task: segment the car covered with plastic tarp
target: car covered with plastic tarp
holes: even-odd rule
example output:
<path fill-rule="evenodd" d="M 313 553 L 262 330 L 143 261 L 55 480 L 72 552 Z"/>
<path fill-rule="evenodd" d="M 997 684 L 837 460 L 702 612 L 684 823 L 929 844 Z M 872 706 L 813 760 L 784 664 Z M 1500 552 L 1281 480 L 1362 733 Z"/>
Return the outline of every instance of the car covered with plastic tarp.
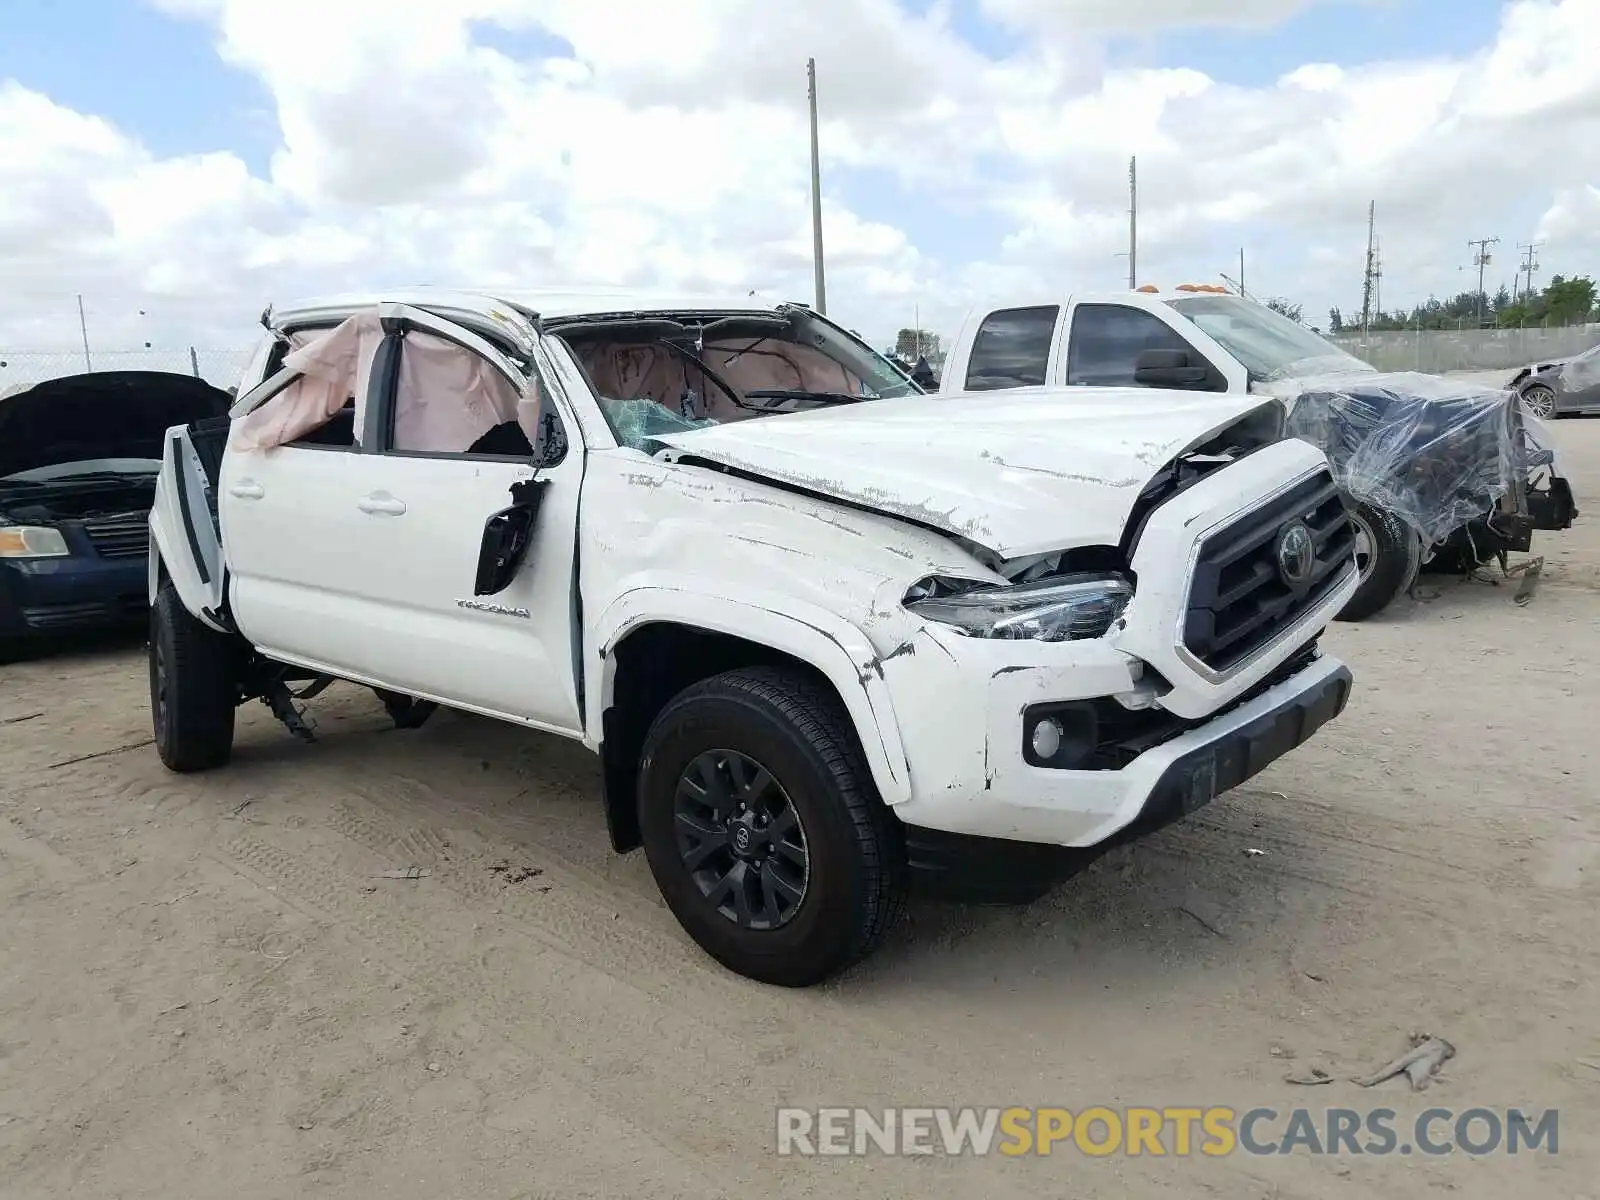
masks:
<path fill-rule="evenodd" d="M 1301 380 L 1283 396 L 1289 408 L 1284 433 L 1316 444 L 1328 455 L 1339 483 L 1357 506 L 1379 516 L 1366 524 L 1365 535 L 1378 542 L 1398 542 L 1403 552 L 1375 565 L 1395 575 L 1394 591 L 1409 586 L 1421 564 L 1430 560 L 1471 567 L 1508 551 L 1530 549 L 1533 529 L 1567 529 L 1577 514 L 1569 482 L 1560 473 L 1549 431 L 1520 405 L 1514 392 L 1418 373 L 1368 371 Z"/>

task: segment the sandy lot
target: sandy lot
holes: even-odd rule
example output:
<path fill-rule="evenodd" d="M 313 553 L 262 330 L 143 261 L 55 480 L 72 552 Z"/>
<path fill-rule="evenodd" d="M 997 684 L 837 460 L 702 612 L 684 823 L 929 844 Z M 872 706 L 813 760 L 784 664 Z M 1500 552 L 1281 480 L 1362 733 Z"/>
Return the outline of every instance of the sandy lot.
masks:
<path fill-rule="evenodd" d="M 1185 824 L 1113 855 L 1045 901 L 1023 911 L 919 907 L 883 954 L 836 986 L 804 993 L 772 991 L 728 976 L 702 958 L 659 903 L 642 857 L 609 854 L 592 763 L 579 747 L 443 712 L 420 732 L 393 732 L 368 692 L 336 687 L 315 703 L 321 741 L 296 744 L 258 704 L 245 712 L 234 768 L 199 780 L 167 775 L 150 749 L 142 651 L 125 643 L 0 669 L 0 1196 L 11 1197 L 892 1197 L 1155 1197 L 1600 1196 L 1600 993 L 1595 916 L 1599 899 L 1600 521 L 1590 512 L 1568 536 L 1546 539 L 1547 578 L 1526 609 L 1501 585 L 1426 582 L 1422 600 L 1328 637 L 1359 677 L 1351 710 L 1311 744 Z M 1510 1157 L 1085 1157 L 1068 1146 L 1048 1158 L 799 1160 L 771 1153 L 777 1104 L 1053 1105 L 1393 1106 L 1404 1119 L 1429 1106 L 1560 1108 L 1560 1154 Z M 1346 1081 L 1401 1051 L 1412 1029 L 1443 1034 L 1460 1049 L 1428 1093 Z M 1600 509 L 1600 420 L 1556 427 L 1584 507 Z M 1327 1087 L 1294 1087 L 1284 1074 L 1317 1063 L 1336 1076 Z M 431 873 L 407 882 L 383 874 L 413 865 Z"/>

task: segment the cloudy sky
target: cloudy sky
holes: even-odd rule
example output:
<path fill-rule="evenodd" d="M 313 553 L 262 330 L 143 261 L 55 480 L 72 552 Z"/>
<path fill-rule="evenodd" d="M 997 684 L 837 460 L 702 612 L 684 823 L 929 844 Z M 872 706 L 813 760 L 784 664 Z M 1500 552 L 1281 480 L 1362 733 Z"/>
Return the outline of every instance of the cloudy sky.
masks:
<path fill-rule="evenodd" d="M 949 333 L 970 305 L 1023 293 L 1124 287 L 1128 155 L 1138 155 L 1141 190 L 1139 282 L 1216 281 L 1246 249 L 1247 287 L 1300 301 L 1316 325 L 1332 304 L 1358 308 L 1368 199 L 1377 201 L 1387 304 L 1470 287 L 1468 238 L 1499 235 L 1488 285 L 1510 280 L 1518 243 L 1539 239 L 1542 271 L 1600 272 L 1600 0 L 808 0 L 803 5 L 737 0 L 4 0 L 0 45 L 0 352 L 75 347 L 80 292 L 97 347 L 247 343 L 266 301 L 345 287 L 603 284 L 728 289 L 811 299 L 805 58 L 816 56 L 820 81 L 829 311 L 882 344 L 920 308 L 924 326 Z"/>

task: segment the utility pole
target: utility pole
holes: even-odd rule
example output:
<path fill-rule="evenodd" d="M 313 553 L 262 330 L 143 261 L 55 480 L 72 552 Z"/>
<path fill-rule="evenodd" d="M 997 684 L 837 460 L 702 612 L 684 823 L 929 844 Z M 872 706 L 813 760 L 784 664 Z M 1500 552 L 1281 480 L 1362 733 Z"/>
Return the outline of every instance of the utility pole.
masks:
<path fill-rule="evenodd" d="M 1375 246 L 1374 239 L 1375 217 L 1375 201 L 1369 201 L 1369 211 L 1368 234 L 1364 276 L 1361 323 L 1363 336 L 1368 333 L 1372 311 L 1373 291 L 1375 280 Z"/>
<path fill-rule="evenodd" d="M 1128 254 L 1129 260 L 1128 287 L 1130 291 L 1137 289 L 1137 270 L 1136 266 L 1137 250 L 1137 190 L 1136 157 L 1130 157 L 1129 174 L 1130 207 L 1129 248 Z"/>
<path fill-rule="evenodd" d="M 1375 237 L 1373 244 L 1373 258 L 1372 275 L 1373 301 L 1374 311 L 1380 315 L 1384 312 L 1381 295 L 1381 281 L 1383 276 L 1381 252 L 1381 237 Z"/>
<path fill-rule="evenodd" d="M 92 365 L 87 334 L 85 313 L 83 301 L 81 294 L 77 294 L 77 303 L 80 320 L 80 324 L 86 371 L 92 371 Z"/>
<path fill-rule="evenodd" d="M 1522 295 L 1524 300 L 1531 299 L 1533 293 L 1532 284 L 1533 273 L 1539 265 L 1534 258 L 1535 250 L 1543 243 L 1532 242 L 1524 244 L 1519 244 L 1519 249 L 1525 251 L 1525 257 L 1520 273 L 1526 276 L 1526 285 Z"/>
<path fill-rule="evenodd" d="M 1484 275 L 1486 266 L 1492 260 L 1487 247 L 1500 242 L 1498 236 L 1468 240 L 1468 246 L 1477 246 L 1478 250 L 1473 261 L 1478 268 L 1478 282 L 1476 304 L 1476 324 L 1481 328 L 1483 319 L 1484 289 Z"/>
<path fill-rule="evenodd" d="M 1239 290 L 1242 298 L 1245 294 L 1245 250 L 1241 248 L 1239 254 Z"/>
<path fill-rule="evenodd" d="M 814 58 L 808 58 L 807 67 L 810 118 L 812 211 L 815 303 L 818 312 L 826 315 L 826 302 L 820 184 L 820 164 L 816 75 Z"/>

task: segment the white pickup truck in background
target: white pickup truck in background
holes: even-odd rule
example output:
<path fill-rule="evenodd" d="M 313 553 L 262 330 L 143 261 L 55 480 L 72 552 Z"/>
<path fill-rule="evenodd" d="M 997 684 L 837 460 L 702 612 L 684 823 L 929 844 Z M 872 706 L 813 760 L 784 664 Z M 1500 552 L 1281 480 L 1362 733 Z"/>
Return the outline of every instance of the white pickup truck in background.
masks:
<path fill-rule="evenodd" d="M 311 736 L 300 702 L 337 680 L 373 688 L 399 726 L 417 728 L 439 704 L 577 740 L 598 754 L 605 818 L 618 853 L 642 847 L 668 906 L 698 945 L 735 972 L 780 985 L 814 984 L 868 954 L 892 923 L 910 883 L 981 900 L 1028 900 L 1114 845 L 1186 815 L 1288 753 L 1344 708 L 1352 677 L 1317 641 L 1355 587 L 1354 534 L 1323 454 L 1282 434 L 1275 402 L 1171 392 L 1135 408 L 1124 391 L 973 398 L 929 396 L 858 338 L 803 306 L 731 300 L 417 292 L 315 300 L 274 309 L 230 416 L 169 429 L 150 527 L 150 696 L 157 753 L 176 772 L 222 767 L 232 755 L 236 707 L 262 699 L 294 733 Z"/>
<path fill-rule="evenodd" d="M 1412 373 L 1381 373 L 1315 332 L 1267 307 L 1221 290 L 1188 286 L 1170 291 L 1142 290 L 1023 299 L 974 309 L 958 331 L 944 365 L 939 391 L 946 394 L 1049 387 L 1196 390 L 1236 396 L 1276 396 L 1289 408 L 1287 431 L 1324 448 L 1351 503 L 1361 584 L 1339 618 L 1356 621 L 1374 615 L 1410 586 L 1424 560 L 1471 570 L 1492 555 L 1529 550 L 1533 529 L 1565 530 L 1577 514 L 1570 487 L 1556 471 L 1553 450 L 1534 442 L 1529 418 L 1510 392 Z"/>

